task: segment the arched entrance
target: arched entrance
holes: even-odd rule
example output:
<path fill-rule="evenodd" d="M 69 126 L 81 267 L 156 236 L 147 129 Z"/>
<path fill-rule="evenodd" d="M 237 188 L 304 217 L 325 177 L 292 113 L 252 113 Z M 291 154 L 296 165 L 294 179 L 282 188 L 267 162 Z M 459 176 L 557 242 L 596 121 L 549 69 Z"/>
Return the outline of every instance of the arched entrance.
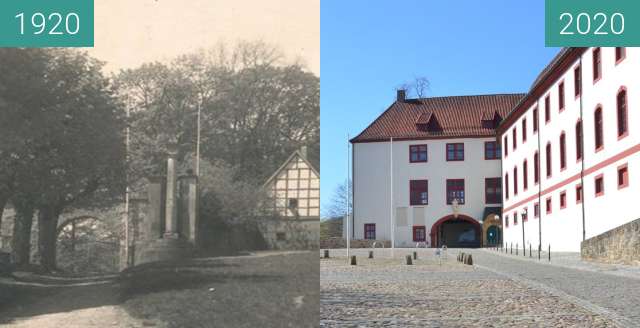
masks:
<path fill-rule="evenodd" d="M 482 238 L 482 228 L 477 220 L 465 215 L 459 214 L 457 218 L 452 215 L 445 216 L 437 221 L 431 228 L 431 247 L 441 247 L 443 244 L 450 248 L 476 248 L 481 246 Z"/>
<path fill-rule="evenodd" d="M 482 247 L 494 247 L 502 244 L 502 230 L 501 221 L 497 215 L 491 214 L 486 216 L 484 220 L 482 226 L 483 236 L 483 240 Z"/>

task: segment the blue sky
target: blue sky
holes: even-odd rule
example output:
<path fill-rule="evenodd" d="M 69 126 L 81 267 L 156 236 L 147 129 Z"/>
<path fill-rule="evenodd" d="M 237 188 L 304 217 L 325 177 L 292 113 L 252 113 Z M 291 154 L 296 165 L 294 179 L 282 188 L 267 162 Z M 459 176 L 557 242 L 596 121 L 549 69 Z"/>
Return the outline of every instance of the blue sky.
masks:
<path fill-rule="evenodd" d="M 544 47 L 544 1 L 482 0 L 467 0 L 449 1 L 419 0 L 409 1 L 321 0 L 321 207 L 325 207 L 338 184 L 345 182 L 347 171 L 347 135 L 356 136 L 394 101 L 396 87 L 417 77 L 427 77 L 432 85 L 427 96 L 439 96 L 526 92 L 537 75 L 560 49 Z"/>

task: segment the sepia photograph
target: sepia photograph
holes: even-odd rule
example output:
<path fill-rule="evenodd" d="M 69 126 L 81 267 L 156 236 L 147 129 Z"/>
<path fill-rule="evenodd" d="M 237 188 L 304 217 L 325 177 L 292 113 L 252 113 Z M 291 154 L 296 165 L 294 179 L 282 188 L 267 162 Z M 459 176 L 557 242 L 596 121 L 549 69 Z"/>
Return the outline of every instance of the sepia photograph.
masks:
<path fill-rule="evenodd" d="M 183 1 L 169 0 L 111 1 L 97 0 L 94 4 L 95 39 L 93 47 L 0 47 L 0 327 L 316 327 L 319 323 L 319 279 L 320 157 L 319 1 Z M 30 23 L 48 30 L 34 13 Z"/>

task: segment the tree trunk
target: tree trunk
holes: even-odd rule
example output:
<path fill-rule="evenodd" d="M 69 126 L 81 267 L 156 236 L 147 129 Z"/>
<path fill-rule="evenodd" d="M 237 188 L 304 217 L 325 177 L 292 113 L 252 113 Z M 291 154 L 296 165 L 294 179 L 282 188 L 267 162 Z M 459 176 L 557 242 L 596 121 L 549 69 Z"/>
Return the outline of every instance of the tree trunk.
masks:
<path fill-rule="evenodd" d="M 56 259 L 57 225 L 60 212 L 49 206 L 44 206 L 39 209 L 38 218 L 38 250 L 40 257 L 40 264 L 48 272 L 56 270 Z"/>
<path fill-rule="evenodd" d="M 2 239 L 2 222 L 4 210 L 8 201 L 9 197 L 7 193 L 7 195 L 3 194 L 0 193 L 0 248 L 2 248 L 4 247 Z"/>
<path fill-rule="evenodd" d="M 16 212 L 11 245 L 12 251 L 12 257 L 17 266 L 23 266 L 29 264 L 31 251 L 31 231 L 35 207 L 31 201 L 15 201 L 14 206 Z"/>

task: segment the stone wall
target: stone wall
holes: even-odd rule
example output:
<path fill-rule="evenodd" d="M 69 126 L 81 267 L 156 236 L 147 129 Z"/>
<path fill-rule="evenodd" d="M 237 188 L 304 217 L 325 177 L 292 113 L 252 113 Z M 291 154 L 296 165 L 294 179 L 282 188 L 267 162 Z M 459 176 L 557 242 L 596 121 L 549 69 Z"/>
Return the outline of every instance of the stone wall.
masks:
<path fill-rule="evenodd" d="M 320 249 L 329 249 L 346 248 L 346 239 L 338 237 L 332 237 L 330 238 L 324 238 L 320 240 Z M 392 243 L 388 240 L 356 240 L 352 239 L 350 242 L 350 248 L 370 248 L 374 242 L 378 243 L 376 247 L 380 247 L 380 244 L 384 244 L 384 248 L 390 248 Z"/>
<path fill-rule="evenodd" d="M 583 260 L 593 261 L 605 263 L 640 265 L 640 219 L 635 220 L 599 235 L 586 240 L 581 243 L 581 256 Z"/>

